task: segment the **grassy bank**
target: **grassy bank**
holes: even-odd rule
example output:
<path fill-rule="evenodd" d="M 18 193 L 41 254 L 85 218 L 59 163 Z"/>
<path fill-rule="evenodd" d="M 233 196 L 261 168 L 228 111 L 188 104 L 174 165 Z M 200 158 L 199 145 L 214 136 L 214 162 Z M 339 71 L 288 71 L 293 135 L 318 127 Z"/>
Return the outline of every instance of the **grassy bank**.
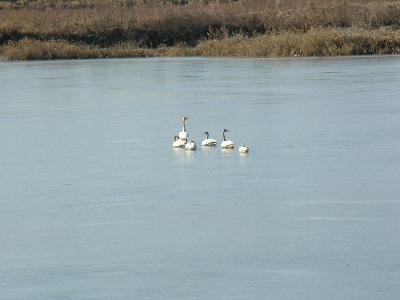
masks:
<path fill-rule="evenodd" d="M 26 1 L 17 0 L 0 2 L 0 54 L 7 59 L 37 59 L 93 57 L 117 57 L 171 55 L 212 55 L 261 56 L 283 56 L 373 54 L 399 54 L 400 0 L 274 0 L 204 1 L 108 0 L 57 1 L 43 0 Z M 188 3 L 184 5 L 177 5 L 173 3 Z"/>
<path fill-rule="evenodd" d="M 265 34 L 249 38 L 241 34 L 214 40 L 207 40 L 199 42 L 197 46 L 191 47 L 182 45 L 170 47 L 143 48 L 134 43 L 123 43 L 109 47 L 104 47 L 60 41 L 42 41 L 27 39 L 7 44 L 3 49 L 4 56 L 8 59 L 14 60 L 47 59 L 133 57 L 168 56 L 233 56 L 256 57 L 306 56 L 366 55 L 371 54 L 400 54 L 400 32 L 391 30 L 362 30 L 348 29 L 344 30 L 334 29 L 312 29 L 305 33 L 295 33 Z"/>

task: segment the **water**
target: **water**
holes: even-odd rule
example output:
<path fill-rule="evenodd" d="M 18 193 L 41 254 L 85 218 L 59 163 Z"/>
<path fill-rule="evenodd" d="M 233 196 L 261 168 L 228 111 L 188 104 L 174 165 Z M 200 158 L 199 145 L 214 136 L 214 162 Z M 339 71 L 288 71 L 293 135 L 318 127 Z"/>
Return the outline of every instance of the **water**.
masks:
<path fill-rule="evenodd" d="M 364 57 L 360 58 L 299 59 L 249 59 L 173 58 L 0 63 L 0 299 L 304 299 L 398 299 L 400 295 L 400 99 L 400 57 Z M 228 137 L 236 143 L 250 145 L 250 155 L 240 156 L 238 150 L 222 152 L 219 148 L 189 152 L 172 150 L 173 137 L 181 128 L 180 117 L 189 116 L 188 127 L 191 137 L 200 145 L 203 131 L 208 130 L 212 137 L 220 139 L 222 128 L 230 129 Z"/>

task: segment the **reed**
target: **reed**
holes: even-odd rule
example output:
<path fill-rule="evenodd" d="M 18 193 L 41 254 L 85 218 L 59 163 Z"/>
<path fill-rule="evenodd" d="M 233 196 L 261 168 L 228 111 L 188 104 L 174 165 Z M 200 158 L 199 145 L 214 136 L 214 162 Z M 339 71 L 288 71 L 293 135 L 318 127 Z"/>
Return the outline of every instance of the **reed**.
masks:
<path fill-rule="evenodd" d="M 196 48 L 196 54 L 203 56 L 238 56 L 261 57 L 302 56 L 330 56 L 353 55 L 390 54 L 400 54 L 400 32 L 386 29 L 374 30 L 354 29 L 314 28 L 305 33 L 292 33 L 268 34 L 250 38 L 240 34 L 233 37 L 229 37 L 218 40 L 212 40 L 201 42 Z"/>
<path fill-rule="evenodd" d="M 216 37 L 226 30 L 231 36 L 240 32 L 248 35 L 261 34 L 268 32 L 304 32 L 313 27 L 335 27 L 342 28 L 355 27 L 369 29 L 376 29 L 384 26 L 396 29 L 400 28 L 400 0 L 362 1 L 330 0 L 310 1 L 301 0 L 295 1 L 278 1 L 274 0 L 258 1 L 242 0 L 234 3 L 177 5 L 134 5 L 130 7 L 116 6 L 111 7 L 98 5 L 91 8 L 85 7 L 76 9 L 62 8 L 33 9 L 29 8 L 0 10 L 0 43 L 27 38 L 46 40 L 55 39 L 95 44 L 105 47 L 125 41 L 135 41 L 147 47 L 157 47 L 163 44 L 171 46 L 177 43 L 184 43 L 190 45 L 196 45 L 199 40 Z M 108 3 L 106 0 L 93 2 Z"/>
<path fill-rule="evenodd" d="M 160 56 L 227 56 L 260 57 L 305 56 L 328 56 L 351 55 L 386 54 L 400 54 L 400 32 L 386 29 L 373 30 L 355 29 L 314 28 L 305 33 L 273 33 L 250 37 L 240 34 L 230 37 L 226 37 L 219 39 L 202 41 L 196 47 L 190 47 L 183 45 L 178 45 L 173 47 L 143 48 L 134 43 L 123 43 L 106 48 L 89 45 L 72 43 L 65 41 L 42 41 L 27 39 L 10 43 L 3 47 L 3 54 L 6 59 L 13 60 L 48 59 L 89 58 L 143 57 Z"/>
<path fill-rule="evenodd" d="M 239 0 L 235 1 L 193 0 L 86 0 L 77 1 L 56 0 L 17 0 L 0 2 L 0 33 L 0 46 L 3 56 L 10 58 L 35 57 L 53 58 L 82 57 L 111 57 L 165 55 L 187 53 L 184 55 L 213 55 L 218 52 L 222 55 L 275 56 L 298 55 L 331 55 L 397 53 L 396 46 L 386 46 L 379 41 L 393 36 L 393 40 L 384 40 L 390 45 L 397 44 L 397 34 L 400 29 L 400 0 Z M 51 47 L 56 45 L 57 51 L 52 51 Z M 175 3 L 187 3 L 182 6 Z M 34 47 L 38 47 L 35 54 Z"/>
<path fill-rule="evenodd" d="M 55 41 L 57 40 L 46 41 L 34 40 L 25 38 L 17 42 L 12 42 L 2 47 L 2 52 L 5 59 L 10 60 L 21 60 L 70 59 L 93 58 L 131 57 L 146 57 L 155 55 L 156 51 L 152 49 L 139 48 L 136 44 L 124 43 L 110 47 L 104 48 L 92 45 L 72 43 L 65 41 Z"/>

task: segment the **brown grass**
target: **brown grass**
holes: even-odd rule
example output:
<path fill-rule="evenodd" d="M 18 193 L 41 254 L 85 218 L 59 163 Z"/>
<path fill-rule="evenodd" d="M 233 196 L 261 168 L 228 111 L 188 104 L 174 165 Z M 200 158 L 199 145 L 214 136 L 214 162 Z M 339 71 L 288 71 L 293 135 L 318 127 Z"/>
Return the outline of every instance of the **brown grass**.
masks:
<path fill-rule="evenodd" d="M 119 52 L 118 56 L 157 55 L 161 49 L 167 49 L 163 53 L 177 51 L 192 55 L 195 48 L 199 54 L 241 55 L 236 53 L 247 53 L 251 56 L 288 55 L 336 55 L 355 54 L 396 53 L 397 49 L 387 50 L 382 44 L 376 45 L 379 38 L 374 35 L 383 32 L 385 37 L 392 36 L 397 38 L 397 32 L 400 28 L 400 0 L 240 0 L 236 1 L 198 0 L 90 0 L 71 1 L 62 0 L 18 0 L 14 1 L 0 1 L 0 43 L 6 56 L 13 57 L 9 51 L 20 47 L 25 51 L 35 45 L 41 50 L 45 58 L 72 57 L 107 57 Z M 59 56 L 47 49 L 56 44 L 60 45 Z M 15 57 L 39 57 L 30 51 L 30 55 L 19 54 Z M 239 50 L 238 45 L 255 49 Z M 369 43 L 360 41 L 365 37 L 371 39 Z M 170 3 L 191 3 L 186 5 L 175 5 Z M 266 47 L 265 43 L 271 43 L 275 46 Z M 63 48 L 68 48 L 67 53 L 61 53 Z M 322 47 L 326 43 L 331 46 Z"/>
<path fill-rule="evenodd" d="M 233 37 L 225 37 L 221 39 L 202 41 L 195 47 L 180 45 L 174 47 L 142 48 L 133 43 L 123 43 L 110 47 L 104 48 L 97 46 L 70 43 L 65 41 L 43 41 L 24 39 L 18 42 L 13 42 L 3 47 L 3 54 L 6 59 L 13 60 L 46 59 L 89 58 L 134 57 L 165 56 L 228 56 L 261 57 L 302 56 L 327 56 L 350 55 L 387 54 L 400 54 L 400 32 L 384 29 L 370 31 L 353 29 L 316 28 L 304 33 L 297 33 L 265 34 L 250 38 L 240 34 Z"/>
<path fill-rule="evenodd" d="M 268 32 L 304 32 L 313 27 L 336 27 L 340 28 L 355 27 L 369 29 L 376 29 L 383 26 L 395 28 L 400 28 L 400 0 L 393 1 L 385 0 L 375 1 L 321 0 L 317 1 L 305 0 L 280 1 L 280 6 L 276 6 L 277 0 L 254 1 L 248 0 L 242 0 L 232 4 L 226 3 L 219 4 L 163 5 L 150 6 L 146 5 L 135 5 L 131 7 L 116 6 L 108 7 L 96 6 L 92 8 L 67 9 L 53 8 L 39 10 L 35 9 L 8 9 L 0 10 L 0 43 L 21 39 L 25 37 L 44 40 L 57 39 L 108 46 L 125 41 L 135 41 L 148 47 L 157 47 L 163 44 L 171 46 L 177 43 L 185 43 L 189 45 L 195 45 L 199 40 L 218 36 L 223 30 L 232 35 L 240 32 L 248 35 L 261 34 Z M 105 0 L 95 0 L 99 3 L 109 3 Z"/>
<path fill-rule="evenodd" d="M 27 60 L 50 59 L 68 59 L 91 58 L 127 57 L 137 57 L 154 56 L 154 50 L 140 48 L 133 44 L 126 43 L 105 48 L 83 44 L 75 44 L 64 41 L 57 41 L 53 40 L 49 41 L 43 41 L 28 39 L 24 39 L 17 42 L 12 42 L 3 47 L 2 51 L 5 58 L 9 60 Z"/>
<path fill-rule="evenodd" d="M 196 48 L 197 55 L 208 56 L 237 56 L 260 57 L 301 56 L 327 56 L 350 55 L 387 54 L 400 54 L 400 32 L 391 30 L 380 30 L 336 29 L 317 28 L 309 30 L 307 33 L 287 33 L 262 35 L 252 38 L 240 35 L 230 38 L 225 38 L 221 40 L 211 40 L 202 42 Z"/>

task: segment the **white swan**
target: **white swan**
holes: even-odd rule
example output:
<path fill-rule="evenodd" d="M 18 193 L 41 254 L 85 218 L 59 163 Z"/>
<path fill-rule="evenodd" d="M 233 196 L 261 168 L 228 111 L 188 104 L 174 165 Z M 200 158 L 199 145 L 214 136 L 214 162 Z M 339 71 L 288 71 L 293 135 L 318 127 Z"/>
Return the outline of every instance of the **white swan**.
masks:
<path fill-rule="evenodd" d="M 188 133 L 187 131 L 185 121 L 189 118 L 185 116 L 185 118 L 184 116 L 182 120 L 183 124 L 183 128 L 181 132 L 179 132 L 179 138 L 182 139 L 187 139 L 188 137 Z"/>
<path fill-rule="evenodd" d="M 218 142 L 214 139 L 210 139 L 209 137 L 209 133 L 206 131 L 205 133 L 204 131 L 205 137 L 205 138 L 202 142 L 202 146 L 215 146 L 217 143 Z"/>
<path fill-rule="evenodd" d="M 186 144 L 186 141 L 183 139 L 181 139 L 177 136 L 174 137 L 173 147 L 176 148 L 184 148 Z"/>
<path fill-rule="evenodd" d="M 185 149 L 190 150 L 196 150 L 197 148 L 196 143 L 190 140 L 185 146 Z"/>
<path fill-rule="evenodd" d="M 249 151 L 249 147 L 246 145 L 241 145 L 239 149 L 239 152 L 242 153 L 248 153 Z"/>
<path fill-rule="evenodd" d="M 230 132 L 226 129 L 224 129 L 222 133 L 223 138 L 223 142 L 221 144 L 221 148 L 226 149 L 232 149 L 234 148 L 234 144 L 233 141 L 229 140 L 226 140 L 225 136 L 225 132 Z"/>

